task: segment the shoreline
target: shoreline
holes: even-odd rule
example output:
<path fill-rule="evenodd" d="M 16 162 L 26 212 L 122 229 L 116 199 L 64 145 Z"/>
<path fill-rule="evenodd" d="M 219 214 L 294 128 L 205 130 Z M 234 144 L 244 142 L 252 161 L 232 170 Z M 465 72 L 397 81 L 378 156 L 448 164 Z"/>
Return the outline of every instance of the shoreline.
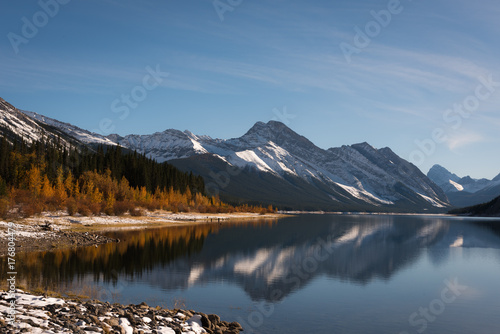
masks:
<path fill-rule="evenodd" d="M 207 333 L 214 334 L 239 334 L 243 329 L 239 323 L 223 321 L 216 315 L 187 310 L 175 309 L 171 310 L 159 307 L 152 307 L 143 302 L 137 305 L 130 304 L 126 305 L 95 300 L 84 301 L 68 298 L 58 298 L 34 295 L 18 289 L 13 295 L 0 289 L 0 327 L 8 329 L 10 333 L 20 333 L 28 331 L 35 333 L 81 333 L 85 334 L 104 333 L 124 333 L 128 334 L 139 333 L 147 334 L 151 333 L 164 334 L 192 333 L 197 334 Z M 10 314 L 15 314 L 15 320 L 11 321 Z"/>
<path fill-rule="evenodd" d="M 0 221 L 0 232 L 3 236 L 0 240 L 0 257 L 6 256 L 8 248 L 8 232 L 14 232 L 16 253 L 22 253 L 36 251 L 42 251 L 99 245 L 112 242 L 119 242 L 119 240 L 109 238 L 99 233 L 118 229 L 125 230 L 144 229 L 164 227 L 204 224 L 221 224 L 225 222 L 260 220 L 265 219 L 278 219 L 288 216 L 283 214 L 275 213 L 262 215 L 255 213 L 235 213 L 205 214 L 192 212 L 184 213 L 174 213 L 160 210 L 152 212 L 147 211 L 141 216 L 109 216 L 105 215 L 95 216 L 69 216 L 65 211 L 53 212 L 46 212 L 36 216 L 17 220 Z M 14 223 L 14 228 L 9 228 L 10 223 Z"/>
<path fill-rule="evenodd" d="M 199 334 L 203 333 L 226 334 L 237 334 L 244 330 L 239 323 L 223 321 L 216 314 L 206 314 L 192 310 L 168 309 L 158 306 L 152 307 L 143 302 L 137 305 L 112 304 L 82 296 L 78 297 L 51 293 L 47 291 L 40 297 L 40 291 L 25 292 L 19 289 L 8 291 L 0 289 L 0 327 L 7 329 L 11 333 L 33 332 L 38 333 L 81 333 L 86 334 L 109 333 L 177 334 L 182 333 Z M 126 230 L 144 230 L 164 227 L 191 226 L 206 224 L 218 224 L 279 219 L 288 216 L 281 214 L 234 213 L 230 214 L 173 213 L 164 211 L 145 212 L 143 216 L 70 216 L 64 211 L 58 212 L 46 212 L 36 216 L 17 220 L 0 221 L 0 257 L 7 259 L 9 244 L 13 237 L 15 244 L 15 254 L 37 251 L 45 251 L 92 246 L 121 241 L 104 236 L 101 232 L 119 229 Z M 15 311 L 16 318 L 14 322 L 9 323 L 10 314 Z"/>

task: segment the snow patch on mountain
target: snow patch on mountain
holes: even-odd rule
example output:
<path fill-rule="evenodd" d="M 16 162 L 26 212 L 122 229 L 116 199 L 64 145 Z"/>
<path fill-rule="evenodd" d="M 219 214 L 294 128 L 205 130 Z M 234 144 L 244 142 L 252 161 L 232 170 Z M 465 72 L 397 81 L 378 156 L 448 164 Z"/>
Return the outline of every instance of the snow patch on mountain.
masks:
<path fill-rule="evenodd" d="M 416 193 L 420 196 L 433 205 L 433 206 L 441 208 L 444 208 L 445 206 L 439 202 L 428 196 L 424 195 L 420 193 Z"/>
<path fill-rule="evenodd" d="M 234 165 L 243 168 L 250 166 L 260 171 L 266 172 L 275 173 L 273 169 L 272 169 L 257 155 L 255 151 L 250 150 L 243 151 L 237 152 L 232 156 L 229 157 L 229 161 Z"/>
<path fill-rule="evenodd" d="M 390 205 L 394 204 L 394 202 L 382 199 L 367 191 L 362 189 L 358 189 L 352 186 L 349 186 L 338 183 L 334 183 L 336 184 L 348 192 L 353 196 L 359 199 L 370 202 L 370 203 L 378 206 L 381 204 Z"/>
<path fill-rule="evenodd" d="M 191 139 L 192 145 L 193 143 L 193 148 L 197 155 L 198 154 L 204 154 L 209 152 L 198 142 L 193 139 Z"/>
<path fill-rule="evenodd" d="M 452 180 L 449 180 L 449 183 L 457 189 L 457 191 L 463 191 L 464 189 L 464 187 L 458 183 Z"/>

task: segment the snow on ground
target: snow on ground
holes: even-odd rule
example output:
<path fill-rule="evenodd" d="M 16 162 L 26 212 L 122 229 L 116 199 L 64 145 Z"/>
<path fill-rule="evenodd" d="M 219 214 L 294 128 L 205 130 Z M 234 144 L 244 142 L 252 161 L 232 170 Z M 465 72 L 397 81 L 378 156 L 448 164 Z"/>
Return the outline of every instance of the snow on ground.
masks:
<path fill-rule="evenodd" d="M 170 226 L 183 224 L 219 222 L 238 219 L 252 219 L 277 218 L 276 214 L 261 215 L 257 213 L 208 214 L 196 213 L 175 213 L 163 211 L 147 212 L 142 216 L 138 217 L 133 217 L 129 215 L 123 216 L 110 216 L 104 215 L 87 217 L 78 215 L 76 216 L 70 216 L 64 211 L 46 212 L 36 216 L 17 221 L 14 225 L 14 229 L 11 228 L 10 231 L 14 230 L 16 237 L 22 239 L 24 243 L 42 239 L 48 242 L 58 240 L 66 233 L 74 233 L 75 230 L 85 231 L 85 227 L 89 232 L 94 230 L 119 229 L 141 229 L 149 227 Z M 7 240 L 7 236 L 11 222 L 0 221 L 0 235 L 5 237 L 0 242 Z M 0 255 L 4 254 L 0 250 Z"/>
<path fill-rule="evenodd" d="M 38 225 L 51 224 L 52 230 L 63 229 L 79 226 L 100 226 L 115 225 L 126 226 L 128 225 L 140 228 L 140 226 L 163 223 L 196 222 L 219 221 L 233 219 L 258 218 L 267 217 L 256 213 L 211 214 L 195 213 L 173 213 L 164 211 L 146 212 L 143 216 L 137 217 L 133 217 L 128 215 L 122 216 L 109 216 L 105 215 L 95 216 L 70 216 L 60 210 L 59 212 L 45 212 L 37 216 L 24 219 L 20 225 L 21 229 L 17 231 L 17 234 L 35 237 L 33 232 L 39 228 L 30 228 Z M 0 227 L 7 226 L 7 222 L 0 222 Z M 39 232 L 38 237 L 43 237 L 43 232 Z"/>
<path fill-rule="evenodd" d="M 136 305 L 121 306 L 106 304 L 95 301 L 85 303 L 86 307 L 94 308 L 94 312 L 98 309 L 107 308 L 111 310 L 98 318 L 80 302 L 58 298 L 53 298 L 33 295 L 17 289 L 13 295 L 6 292 L 0 291 L 0 322 L 3 322 L 1 333 L 20 333 L 24 332 L 45 334 L 54 333 L 70 333 L 77 329 L 86 334 L 105 333 L 105 327 L 109 331 L 112 326 L 114 330 L 120 329 L 121 333 L 131 334 L 141 332 L 147 334 L 152 333 L 175 334 L 176 330 L 183 333 L 203 334 L 208 332 L 202 327 L 202 315 L 190 313 L 187 317 L 182 311 L 176 314 L 167 310 L 165 312 L 171 312 L 172 317 L 155 316 L 155 324 L 150 317 L 139 317 L 138 314 L 145 313 L 144 309 L 149 310 L 148 306 Z M 11 320 L 10 314 L 16 315 Z M 133 325 L 129 319 L 134 320 Z"/>

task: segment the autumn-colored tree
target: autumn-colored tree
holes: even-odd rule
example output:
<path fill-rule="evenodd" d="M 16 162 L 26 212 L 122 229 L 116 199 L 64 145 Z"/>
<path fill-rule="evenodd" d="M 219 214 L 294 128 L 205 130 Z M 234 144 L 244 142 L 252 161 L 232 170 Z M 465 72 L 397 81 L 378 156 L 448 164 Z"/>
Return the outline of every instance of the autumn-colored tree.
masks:
<path fill-rule="evenodd" d="M 75 181 L 72 173 L 69 171 L 66 176 L 65 180 L 64 181 L 64 187 L 69 197 L 73 197 L 75 194 Z"/>
<path fill-rule="evenodd" d="M 32 166 L 30 170 L 27 172 L 28 188 L 31 194 L 34 198 L 38 198 L 40 195 L 42 187 L 42 178 L 40 168 L 36 166 Z"/>
<path fill-rule="evenodd" d="M 46 198 L 45 199 L 54 197 L 55 193 L 55 190 L 47 176 L 48 175 L 44 175 L 43 178 L 42 184 L 41 193 L 42 198 Z"/>

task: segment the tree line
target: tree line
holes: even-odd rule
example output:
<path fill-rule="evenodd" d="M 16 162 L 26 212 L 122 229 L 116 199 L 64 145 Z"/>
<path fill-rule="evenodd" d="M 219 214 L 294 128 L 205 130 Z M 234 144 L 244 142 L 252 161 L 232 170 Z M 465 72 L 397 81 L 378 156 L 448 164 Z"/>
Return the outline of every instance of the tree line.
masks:
<path fill-rule="evenodd" d="M 222 202 L 218 197 L 206 196 L 203 178 L 192 173 L 186 173 L 167 163 L 159 163 L 143 154 L 129 151 L 118 146 L 100 146 L 96 148 L 64 146 L 46 138 L 30 144 L 20 141 L 11 144 L 4 136 L 0 136 L 0 213 L 1 217 L 16 216 L 30 216 L 44 211 L 67 210 L 69 214 L 94 215 L 102 214 L 117 215 L 128 213 L 132 215 L 141 215 L 144 209 L 152 210 L 161 209 L 175 212 L 194 211 L 205 213 L 230 212 L 240 211 L 264 213 L 274 211 L 272 207 L 265 208 L 246 205 L 232 206 Z"/>

